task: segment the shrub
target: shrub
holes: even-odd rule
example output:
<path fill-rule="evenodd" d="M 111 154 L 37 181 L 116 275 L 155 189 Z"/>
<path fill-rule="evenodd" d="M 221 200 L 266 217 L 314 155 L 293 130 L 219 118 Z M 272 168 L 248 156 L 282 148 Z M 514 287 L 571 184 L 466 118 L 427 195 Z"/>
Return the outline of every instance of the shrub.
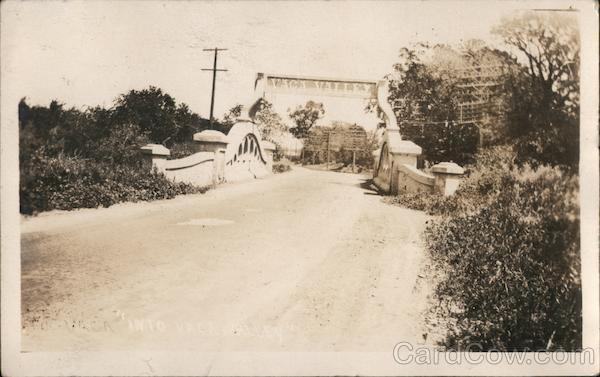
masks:
<path fill-rule="evenodd" d="M 167 159 L 178 159 L 186 157 L 191 155 L 197 153 L 196 144 L 194 141 L 188 141 L 184 142 L 175 143 L 171 146 L 170 151 L 170 155 Z"/>
<path fill-rule="evenodd" d="M 272 168 L 272 172 L 278 174 L 276 173 L 281 173 L 286 172 L 291 170 L 291 164 L 289 160 L 285 159 L 282 159 L 278 161 L 273 163 Z"/>
<path fill-rule="evenodd" d="M 85 147 L 87 153 L 82 157 L 102 162 L 118 164 L 132 164 L 142 159 L 141 147 L 149 142 L 147 137 L 147 133 L 141 131 L 139 126 L 131 124 L 118 124 L 113 126 L 109 133 L 104 137 L 88 141 L 85 145 L 79 146 L 79 148 Z"/>
<path fill-rule="evenodd" d="M 163 174 L 148 171 L 142 166 L 114 164 L 66 156 L 61 154 L 56 157 L 50 157 L 41 149 L 34 154 L 30 160 L 23 162 L 21 168 L 20 191 L 20 212 L 26 214 L 33 214 L 54 209 L 67 210 L 78 208 L 86 208 L 107 207 L 113 204 L 126 201 L 152 200 L 172 198 L 179 194 L 206 192 L 206 188 L 194 186 L 189 184 L 171 182 Z"/>
<path fill-rule="evenodd" d="M 424 193 L 406 194 L 386 199 L 392 203 L 427 212 L 437 216 L 428 225 L 425 232 L 426 246 L 438 271 L 442 273 L 435 291 L 441 305 L 435 308 L 435 314 L 448 320 L 449 331 L 442 345 L 452 349 L 464 349 L 470 344 L 476 343 L 484 349 L 495 349 L 506 351 L 526 348 L 533 349 L 558 349 L 574 350 L 581 346 L 581 304 L 578 179 L 569 169 L 536 165 L 535 169 L 526 164 L 520 167 L 515 166 L 515 152 L 511 146 L 502 146 L 481 151 L 477 156 L 477 163 L 466 166 L 467 175 L 454 195 L 447 197 Z"/>
<path fill-rule="evenodd" d="M 581 295 L 579 241 L 578 184 L 575 176 L 566 176 L 560 169 L 544 167 L 534 170 L 527 168 L 504 172 L 499 178 L 500 190 L 475 212 L 466 212 L 436 220 L 426 229 L 426 241 L 434 263 L 444 273 L 436 291 L 441 303 L 438 312 L 448 317 L 454 325 L 450 326 L 444 345 L 457 350 L 475 342 L 485 348 L 506 351 L 521 349 L 558 349 L 574 350 L 581 347 Z M 479 188 L 489 187 L 482 175 Z"/>

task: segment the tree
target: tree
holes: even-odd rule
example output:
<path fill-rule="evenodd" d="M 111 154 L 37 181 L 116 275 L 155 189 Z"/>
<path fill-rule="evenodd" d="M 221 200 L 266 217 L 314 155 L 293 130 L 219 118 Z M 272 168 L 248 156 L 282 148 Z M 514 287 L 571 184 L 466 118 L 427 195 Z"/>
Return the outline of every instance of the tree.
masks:
<path fill-rule="evenodd" d="M 293 120 L 296 125 L 289 130 L 294 136 L 300 139 L 306 138 L 311 127 L 315 125 L 317 121 L 323 117 L 325 111 L 322 103 L 317 103 L 313 101 L 309 101 L 303 106 L 299 106 L 293 111 L 289 111 L 289 117 Z"/>
<path fill-rule="evenodd" d="M 423 148 L 423 157 L 431 164 L 443 161 L 453 161 L 461 164 L 468 163 L 477 149 L 480 133 L 501 135 L 498 129 L 499 116 L 490 125 L 479 121 L 479 129 L 471 124 L 462 123 L 461 102 L 482 102 L 489 105 L 487 109 L 493 109 L 492 103 L 499 98 L 497 91 L 493 85 L 490 89 L 481 90 L 487 87 L 487 82 L 482 85 L 476 81 L 482 66 L 500 65 L 502 54 L 485 46 L 482 41 L 466 41 L 459 49 L 442 44 L 431 46 L 423 43 L 400 49 L 400 61 L 394 65 L 394 71 L 388 76 L 390 91 L 389 99 L 400 122 L 399 127 L 403 137 L 416 143 Z"/>
<path fill-rule="evenodd" d="M 519 138 L 517 148 L 519 160 L 532 163 L 545 163 L 575 167 L 578 162 L 579 120 L 579 87 L 580 45 L 577 21 L 573 15 L 556 12 L 530 12 L 521 13 L 502 19 L 501 23 L 493 29 L 494 33 L 502 38 L 507 45 L 513 47 L 525 63 L 521 69 L 516 70 L 512 82 L 512 102 L 510 112 L 511 133 Z"/>
<path fill-rule="evenodd" d="M 281 143 L 281 137 L 289 132 L 287 125 L 285 125 L 281 117 L 273 108 L 273 106 L 269 101 L 262 99 L 259 106 L 259 109 L 256 113 L 254 121 L 255 121 L 262 139 L 272 142 L 278 145 Z"/>
<path fill-rule="evenodd" d="M 177 129 L 176 134 L 172 137 L 172 141 L 176 143 L 188 142 L 192 140 L 193 134 L 209 128 L 210 124 L 209 120 L 201 117 L 196 113 L 192 112 L 186 103 L 180 103 L 175 112 L 175 122 Z"/>
<path fill-rule="evenodd" d="M 493 32 L 503 38 L 505 43 L 517 49 L 526 60 L 526 69 L 524 73 L 528 76 L 531 87 L 535 92 L 540 107 L 544 109 L 556 108 L 567 111 L 571 115 L 577 115 L 579 104 L 579 81 L 580 49 L 579 32 L 576 19 L 573 15 L 560 14 L 556 12 L 530 12 L 521 13 L 511 17 L 504 18 L 500 24 L 494 28 Z"/>
<path fill-rule="evenodd" d="M 452 70 L 457 66 L 458 54 L 445 45 L 438 45 L 431 48 L 424 44 L 418 44 L 410 48 L 401 48 L 400 53 L 400 61 L 393 66 L 394 70 L 392 74 L 388 75 L 390 91 L 390 100 L 399 121 L 442 121 L 458 119 L 458 97 L 456 84 Z"/>
<path fill-rule="evenodd" d="M 79 110 L 75 108 L 66 109 L 63 104 L 55 100 L 52 101 L 48 107 L 40 106 L 28 106 L 24 98 L 19 102 L 20 146 L 20 153 L 23 159 L 33 151 L 42 148 L 51 155 L 55 155 L 61 152 L 66 152 L 70 154 L 77 154 L 82 152 L 83 147 L 85 140 L 85 132 L 88 127 L 88 113 Z"/>
<path fill-rule="evenodd" d="M 226 135 L 236 122 L 240 116 L 242 111 L 242 104 L 237 104 L 230 109 L 223 115 L 223 120 L 215 122 L 217 129 Z"/>
<path fill-rule="evenodd" d="M 237 104 L 230 109 L 229 109 L 227 113 L 224 114 L 223 120 L 221 123 L 225 124 L 229 124 L 233 125 L 236 121 L 238 117 L 240 117 L 242 110 L 242 106 L 241 104 Z"/>
<path fill-rule="evenodd" d="M 137 124 L 142 131 L 147 131 L 152 142 L 161 144 L 176 136 L 181 128 L 177 121 L 178 109 L 175 102 L 175 99 L 168 94 L 162 92 L 160 88 L 150 86 L 149 89 L 137 90 L 133 90 L 117 99 L 113 114 L 113 124 Z M 186 109 L 184 108 L 179 111 L 179 118 L 186 113 Z"/>

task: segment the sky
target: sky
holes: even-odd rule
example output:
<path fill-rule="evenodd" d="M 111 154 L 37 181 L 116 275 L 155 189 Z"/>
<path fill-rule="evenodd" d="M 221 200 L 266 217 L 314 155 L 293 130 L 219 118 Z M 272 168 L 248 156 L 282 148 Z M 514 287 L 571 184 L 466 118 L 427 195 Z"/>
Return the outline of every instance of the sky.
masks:
<path fill-rule="evenodd" d="M 377 80 L 390 72 L 401 48 L 418 41 L 455 43 L 476 37 L 492 44 L 497 43 L 489 32 L 502 16 L 523 5 L 519 3 L 404 1 L 372 2 L 345 1 L 283 2 L 189 1 L 40 1 L 20 2 L 2 2 L 2 33 L 9 32 L 2 47 L 4 63 L 20 80 L 19 87 L 30 105 L 47 105 L 53 98 L 76 108 L 99 105 L 110 107 L 117 96 L 130 90 L 157 86 L 204 117 L 209 115 L 212 73 L 200 70 L 212 67 L 213 55 L 201 49 L 217 47 L 229 49 L 219 54 L 219 68 L 229 69 L 217 75 L 215 116 L 220 117 L 236 103 L 248 104 L 253 98 L 254 80 L 257 72 Z M 378 122 L 373 115 L 364 114 L 365 102 L 360 100 L 279 95 L 270 98 L 278 112 L 285 116 L 286 111 L 311 99 L 319 100 L 325 104 L 326 116 L 321 123 L 337 120 L 356 122 L 370 129 Z"/>

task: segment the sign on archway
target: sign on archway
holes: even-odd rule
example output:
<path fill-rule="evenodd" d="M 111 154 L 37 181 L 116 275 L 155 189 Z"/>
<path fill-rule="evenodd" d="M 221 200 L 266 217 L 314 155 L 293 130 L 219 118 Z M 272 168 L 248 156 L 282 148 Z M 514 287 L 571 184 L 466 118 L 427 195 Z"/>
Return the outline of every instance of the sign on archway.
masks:
<path fill-rule="evenodd" d="M 393 117 L 393 122 L 389 122 L 393 127 L 397 127 L 395 117 L 390 109 L 388 110 L 381 106 L 381 100 L 385 98 L 385 104 L 387 104 L 387 95 L 382 95 L 383 91 L 387 93 L 387 82 L 374 80 L 331 78 L 275 74 L 257 73 L 255 84 L 255 99 L 252 104 L 248 109 L 249 118 L 253 118 L 259 107 L 260 99 L 264 98 L 272 94 L 285 94 L 315 96 L 340 97 L 344 97 L 350 99 L 356 99 L 377 100 L 380 107 L 386 115 L 386 118 Z"/>
<path fill-rule="evenodd" d="M 355 98 L 374 99 L 377 97 L 377 82 L 369 80 L 351 80 L 311 77 L 307 77 L 284 75 L 269 75 L 258 73 L 257 80 L 263 79 L 265 82 L 264 91 L 273 93 L 332 96 Z"/>

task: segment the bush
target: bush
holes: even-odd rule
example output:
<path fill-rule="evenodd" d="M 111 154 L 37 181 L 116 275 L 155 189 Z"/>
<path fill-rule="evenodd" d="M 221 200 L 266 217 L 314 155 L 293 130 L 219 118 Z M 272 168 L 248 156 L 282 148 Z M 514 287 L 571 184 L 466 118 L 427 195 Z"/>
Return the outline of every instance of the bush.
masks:
<path fill-rule="evenodd" d="M 149 142 L 165 143 L 172 148 L 174 159 L 191 154 L 191 142 L 187 142 L 195 132 L 208 128 L 209 121 L 190 111 L 185 103 L 177 104 L 173 98 L 158 88 L 152 87 L 140 91 L 133 90 L 119 97 L 110 109 L 96 107 L 83 110 L 68 107 L 57 101 L 52 101 L 48 107 L 27 105 L 25 97 L 18 104 L 21 213 L 30 214 L 47 210 L 105 206 L 124 201 L 148 200 L 172 197 L 180 193 L 201 192 L 203 188 L 168 181 L 163 175 L 150 172 L 139 164 L 142 157 L 141 147 Z"/>
<path fill-rule="evenodd" d="M 557 349 L 574 350 L 581 347 L 581 304 L 578 179 L 570 170 L 538 165 L 535 169 L 527 165 L 515 166 L 515 153 L 509 145 L 482 151 L 477 155 L 477 163 L 467 166 L 467 176 L 453 196 L 446 197 L 430 194 L 405 194 L 387 200 L 393 203 L 437 215 L 427 226 L 425 234 L 426 245 L 435 266 L 442 273 L 435 291 L 441 305 L 435 309 L 436 316 L 448 319 L 449 331 L 442 345 L 452 349 L 464 349 L 474 342 L 484 349 L 508 351 L 520 349 Z"/>
<path fill-rule="evenodd" d="M 557 168 L 542 167 L 537 170 L 525 169 L 506 173 L 501 176 L 502 190 L 476 213 L 451 216 L 433 222 L 426 231 L 426 241 L 434 262 L 445 273 L 436 291 L 441 303 L 439 311 L 451 319 L 453 324 L 443 344 L 450 348 L 459 349 L 475 342 L 484 348 L 508 351 L 520 349 L 563 349 L 572 351 L 581 347 L 581 290 L 580 273 L 578 184 L 575 176 L 566 176 Z"/>
<path fill-rule="evenodd" d="M 34 154 L 31 159 L 23 163 L 21 167 L 20 192 L 20 212 L 26 214 L 33 214 L 54 209 L 67 210 L 78 208 L 86 208 L 107 207 L 118 202 L 163 199 L 168 199 L 180 194 L 205 192 L 206 188 L 194 186 L 189 184 L 171 182 L 163 174 L 147 171 L 146 167 L 131 165 L 121 165 L 65 156 L 49 157 L 42 148 Z"/>
<path fill-rule="evenodd" d="M 281 160 L 273 163 L 272 168 L 272 172 L 278 174 L 276 173 L 281 173 L 286 172 L 291 170 L 291 163 L 287 159 L 283 159 Z"/>
<path fill-rule="evenodd" d="M 170 151 L 170 155 L 167 159 L 178 159 L 186 157 L 191 155 L 197 153 L 197 148 L 194 141 L 188 141 L 184 142 L 175 143 L 171 146 Z"/>
<path fill-rule="evenodd" d="M 540 127 L 516 139 L 515 148 L 517 155 L 517 162 L 523 164 L 529 164 L 535 166 L 547 164 L 567 169 L 577 170 L 579 159 L 579 121 L 567 118 L 569 117 L 555 115 L 556 119 L 554 122 L 544 127 Z"/>

